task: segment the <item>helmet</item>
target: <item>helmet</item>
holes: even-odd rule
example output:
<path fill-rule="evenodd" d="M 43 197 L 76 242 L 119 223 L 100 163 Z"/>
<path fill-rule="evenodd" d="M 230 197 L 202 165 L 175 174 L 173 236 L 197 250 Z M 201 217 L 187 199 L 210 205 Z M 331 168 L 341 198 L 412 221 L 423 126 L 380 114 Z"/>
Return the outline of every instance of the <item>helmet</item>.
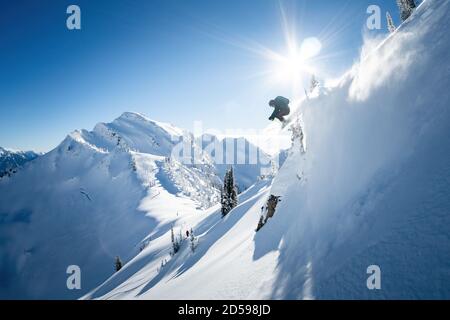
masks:
<path fill-rule="evenodd" d="M 271 100 L 270 99 L 269 106 L 274 107 L 275 107 L 275 102 L 276 104 L 275 100 Z"/>

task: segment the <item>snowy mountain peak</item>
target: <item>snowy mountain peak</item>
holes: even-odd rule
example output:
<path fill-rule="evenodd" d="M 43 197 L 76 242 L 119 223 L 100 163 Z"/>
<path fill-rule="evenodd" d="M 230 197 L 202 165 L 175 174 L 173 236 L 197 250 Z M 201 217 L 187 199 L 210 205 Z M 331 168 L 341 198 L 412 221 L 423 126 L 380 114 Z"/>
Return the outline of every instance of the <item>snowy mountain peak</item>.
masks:
<path fill-rule="evenodd" d="M 119 119 L 124 119 L 140 121 L 144 121 L 146 122 L 151 121 L 148 117 L 140 113 L 136 112 L 135 112 L 125 111 L 127 112 L 123 112 L 120 117 L 116 118 Z"/>
<path fill-rule="evenodd" d="M 32 156 L 33 155 L 38 156 L 42 154 L 42 153 L 37 152 L 30 150 L 22 151 L 24 150 L 19 150 L 8 148 L 0 147 L 0 156 L 3 155 L 11 154 L 24 155 L 28 155 Z"/>
<path fill-rule="evenodd" d="M 174 136 L 174 137 L 181 136 L 187 132 L 171 124 L 157 121 L 151 119 L 144 115 L 140 113 L 134 112 L 124 112 L 121 116 L 117 118 L 114 122 L 118 122 L 125 121 L 138 124 L 142 124 L 149 125 L 161 128 L 163 130 L 168 134 Z"/>
<path fill-rule="evenodd" d="M 42 155 L 33 151 L 21 151 L 4 148 L 0 146 L 0 178 L 6 175 L 10 176 L 12 174 L 20 167 L 24 165 L 28 162 L 33 160 Z"/>
<path fill-rule="evenodd" d="M 0 288 L 0 297 L 42 298 L 56 297 L 77 298 L 82 292 L 69 291 L 65 286 L 64 273 L 58 273 L 74 263 L 78 264 L 86 274 L 83 280 L 85 291 L 98 284 L 111 273 L 110 258 L 119 254 L 125 261 L 137 254 L 142 241 L 151 233 L 159 234 L 181 219 L 192 214 L 201 215 L 205 209 L 216 204 L 219 200 L 221 182 L 214 165 L 202 157 L 195 165 L 185 164 L 171 157 L 172 148 L 179 142 L 172 135 L 185 134 L 188 140 L 192 141 L 190 134 L 169 124 L 154 121 L 134 113 L 126 113 L 110 123 L 98 123 L 92 131 L 78 130 L 71 132 L 56 148 L 16 173 L 9 179 L 0 179 L 0 234 L 5 241 L 0 241 L 0 269 L 10 275 L 8 279 L 15 284 Z M 37 281 L 28 282 L 36 272 L 43 275 Z M 2 156 L 7 151 L 1 148 Z"/>
<path fill-rule="evenodd" d="M 151 120 L 143 115 L 131 112 L 124 112 L 121 116 L 109 123 L 98 123 L 92 131 L 82 130 L 77 130 L 71 133 L 68 138 L 91 149 L 111 151 L 118 149 L 140 152 L 161 156 L 170 156 L 172 150 L 176 144 L 180 142 L 180 139 L 192 140 L 191 135 L 187 132 L 170 124 Z"/>

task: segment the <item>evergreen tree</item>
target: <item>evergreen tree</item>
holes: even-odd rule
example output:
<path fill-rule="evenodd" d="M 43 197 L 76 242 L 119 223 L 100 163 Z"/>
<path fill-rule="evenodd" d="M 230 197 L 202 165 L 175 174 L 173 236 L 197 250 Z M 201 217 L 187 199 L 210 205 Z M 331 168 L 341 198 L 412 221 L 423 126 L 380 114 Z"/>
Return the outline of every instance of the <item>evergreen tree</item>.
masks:
<path fill-rule="evenodd" d="M 386 12 L 386 16 L 388 29 L 390 33 L 391 33 L 395 32 L 396 28 L 396 27 L 391 16 L 389 12 Z"/>
<path fill-rule="evenodd" d="M 238 194 L 237 187 L 235 183 L 233 167 L 231 167 L 229 173 L 229 180 L 228 184 L 229 192 L 229 196 L 231 209 L 235 208 L 237 206 L 238 202 Z"/>
<path fill-rule="evenodd" d="M 415 0 L 406 0 L 408 4 L 411 9 L 415 9 L 417 7 L 415 3 Z"/>
<path fill-rule="evenodd" d="M 402 21 L 404 21 L 409 17 L 408 12 L 408 11 L 405 5 L 405 1 L 403 0 L 397 0 L 397 5 L 399 9 L 400 13 L 400 17 Z"/>
<path fill-rule="evenodd" d="M 116 256 L 115 261 L 115 268 L 116 272 L 120 270 L 122 267 L 122 261 L 121 261 L 119 256 Z"/>
<path fill-rule="evenodd" d="M 292 150 L 296 149 L 294 148 L 299 148 L 302 154 L 306 152 L 306 150 L 304 144 L 304 136 L 300 118 L 301 117 L 297 116 L 289 130 L 292 134 L 291 133 Z"/>
<path fill-rule="evenodd" d="M 175 237 L 173 229 L 173 225 L 171 228 L 171 239 L 173 250 L 173 254 L 175 254 L 179 251 L 181 243 L 182 237 L 180 240 L 176 238 Z"/>
<path fill-rule="evenodd" d="M 401 20 L 404 21 L 408 19 L 411 15 L 416 7 L 415 1 L 413 0 L 397 0 L 397 4 L 399 8 L 400 12 Z"/>
<path fill-rule="evenodd" d="M 311 78 L 310 87 L 310 93 L 312 93 L 313 92 L 315 88 L 319 86 L 319 82 L 316 78 L 314 74 L 313 74 Z"/>
<path fill-rule="evenodd" d="M 192 253 L 193 252 L 195 251 L 196 243 L 195 244 L 196 240 L 196 239 L 194 235 L 193 229 L 191 227 L 190 231 L 190 235 L 189 233 L 190 239 L 190 243 Z"/>
<path fill-rule="evenodd" d="M 225 175 L 224 181 L 224 185 L 222 190 L 221 191 L 221 210 L 222 216 L 224 216 L 229 212 L 228 209 L 228 197 L 226 192 L 227 188 L 227 179 L 228 171 Z"/>
<path fill-rule="evenodd" d="M 231 167 L 228 171 L 227 169 L 224 179 L 224 183 L 223 188 L 221 194 L 221 201 L 222 209 L 221 207 L 222 216 L 226 215 L 238 204 L 237 189 L 235 184 L 233 168 Z"/>
<path fill-rule="evenodd" d="M 172 244 L 175 243 L 175 239 L 174 235 L 173 226 L 171 228 L 171 240 Z"/>

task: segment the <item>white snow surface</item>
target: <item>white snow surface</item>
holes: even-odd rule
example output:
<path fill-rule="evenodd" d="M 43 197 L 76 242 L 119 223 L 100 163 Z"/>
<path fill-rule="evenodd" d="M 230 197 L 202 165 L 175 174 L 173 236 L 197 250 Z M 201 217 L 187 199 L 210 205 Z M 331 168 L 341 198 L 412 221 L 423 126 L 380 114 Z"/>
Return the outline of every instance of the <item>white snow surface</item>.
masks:
<path fill-rule="evenodd" d="M 0 177 L 0 298 L 41 299 L 63 298 L 70 299 L 78 298 L 107 279 L 114 271 L 114 258 L 118 255 L 125 264 L 134 257 L 153 239 L 166 234 L 172 225 L 176 228 L 192 215 L 194 220 L 205 216 L 204 211 L 220 201 L 221 172 L 209 156 L 202 152 L 190 133 L 172 125 L 151 120 L 140 114 L 127 112 L 110 123 L 100 123 L 91 131 L 82 130 L 73 132 L 55 149 L 22 167 L 10 176 Z M 82 273 L 81 290 L 67 290 L 66 279 L 70 276 L 65 272 L 70 265 L 80 266 Z M 257 179 L 256 170 L 249 175 L 241 168 L 243 178 L 237 177 L 237 183 L 253 184 Z M 187 151 L 173 152 L 183 140 L 188 146 Z"/>
<path fill-rule="evenodd" d="M 261 181 L 240 196 L 240 204 L 223 221 L 213 209 L 195 224 L 193 220 L 189 222 L 197 232 L 199 240 L 197 250 L 192 254 L 187 244 L 172 259 L 169 255 L 170 235 L 164 235 L 103 284 L 84 297 L 99 299 L 220 299 L 267 299 L 413 299 L 450 298 L 450 111 L 450 68 L 449 1 L 427 0 L 422 3 L 410 19 L 401 25 L 396 32 L 380 42 L 368 41 L 362 51 L 361 58 L 334 88 L 323 88 L 320 93 L 302 102 L 298 112 L 302 116 L 306 143 L 306 154 L 293 149 L 273 181 Z M 259 232 L 255 233 L 261 207 L 271 193 L 282 197 L 275 215 Z M 381 271 L 381 290 L 369 290 L 367 286 L 367 267 L 378 265 Z M 166 266 L 159 268 L 162 259 L 167 259 Z"/>
<path fill-rule="evenodd" d="M 450 298 L 450 125 L 449 1 L 426 0 L 396 32 L 382 41 L 367 41 L 358 63 L 332 88 L 325 88 L 303 101 L 291 117 L 301 116 L 304 127 L 306 154 L 293 147 L 275 177 L 258 181 L 239 196 L 239 205 L 222 219 L 218 204 L 208 208 L 206 198 L 217 196 L 213 162 L 206 154 L 199 165 L 183 165 L 167 157 L 173 145 L 171 136 L 191 136 L 182 130 L 150 120 L 139 114 L 126 113 L 110 124 L 98 124 L 93 132 L 81 131 L 70 134 L 59 147 L 38 159 L 9 179 L 0 180 L 0 273 L 2 277 L 0 297 L 111 299 L 411 299 Z M 275 214 L 259 232 L 255 231 L 262 209 L 270 194 L 282 197 Z M 177 234 L 193 228 L 197 246 L 192 252 L 188 238 L 184 240 L 178 253 L 171 255 L 170 226 Z M 67 291 L 65 270 L 68 264 L 80 264 L 83 276 L 81 291 Z M 368 290 L 367 285 L 367 267 L 378 265 L 381 271 L 381 290 Z M 113 273 L 113 260 L 119 254 L 125 264 L 119 272 Z M 273 134 L 289 131 L 272 126 L 267 131 Z"/>

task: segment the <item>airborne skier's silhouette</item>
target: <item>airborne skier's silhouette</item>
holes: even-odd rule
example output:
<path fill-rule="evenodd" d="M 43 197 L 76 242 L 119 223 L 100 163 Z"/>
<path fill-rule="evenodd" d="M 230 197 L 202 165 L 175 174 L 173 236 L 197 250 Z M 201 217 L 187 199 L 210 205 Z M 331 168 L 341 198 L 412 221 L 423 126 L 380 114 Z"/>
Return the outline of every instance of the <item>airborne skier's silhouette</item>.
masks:
<path fill-rule="evenodd" d="M 269 119 L 269 120 L 273 121 L 276 118 L 280 121 L 284 123 L 285 121 L 284 115 L 285 116 L 286 116 L 290 114 L 290 110 L 289 105 L 290 101 L 286 98 L 281 96 L 279 96 L 269 102 L 269 106 L 275 108 L 274 112 L 272 114 Z"/>

